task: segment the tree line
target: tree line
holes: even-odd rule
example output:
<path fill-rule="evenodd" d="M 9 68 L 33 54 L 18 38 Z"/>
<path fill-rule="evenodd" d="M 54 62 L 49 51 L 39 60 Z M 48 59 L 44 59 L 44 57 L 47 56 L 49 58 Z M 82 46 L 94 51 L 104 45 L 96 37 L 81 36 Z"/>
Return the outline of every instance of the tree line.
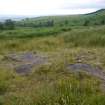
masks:
<path fill-rule="evenodd" d="M 93 25 L 105 25 L 105 20 L 101 20 L 101 21 L 97 23 L 98 22 L 94 22 Z M 91 23 L 91 21 L 87 20 L 86 20 L 83 25 L 85 26 L 89 26 Z"/>
<path fill-rule="evenodd" d="M 52 20 L 41 21 L 33 22 L 28 22 L 28 20 L 24 20 L 26 21 L 20 22 L 19 21 L 18 26 L 27 27 L 36 27 L 34 28 L 43 27 L 53 27 L 54 25 L 54 21 Z"/>
<path fill-rule="evenodd" d="M 13 30 L 15 27 L 15 22 L 10 19 L 6 19 L 8 20 L 5 20 L 5 22 L 0 22 L 0 30 Z"/>
<path fill-rule="evenodd" d="M 17 21 L 17 23 L 14 21 L 10 19 L 5 20 L 4 22 L 0 22 L 0 30 L 11 30 L 16 29 L 14 28 L 19 26 L 22 27 L 36 27 L 34 28 L 43 27 L 53 27 L 55 24 L 54 20 L 47 20 L 44 22 L 39 21 L 37 22 L 31 22 L 27 23 L 19 21 L 21 22 L 18 23 Z M 97 25 L 105 25 L 105 20 L 100 20 L 100 22 L 96 23 L 98 22 L 91 23 L 91 21 L 89 20 L 85 20 L 83 24 L 80 24 L 84 26 Z M 63 25 L 61 26 L 69 26 L 70 24 L 71 23 L 67 20 L 64 21 L 60 23 L 57 23 L 61 25 L 59 26 Z"/>

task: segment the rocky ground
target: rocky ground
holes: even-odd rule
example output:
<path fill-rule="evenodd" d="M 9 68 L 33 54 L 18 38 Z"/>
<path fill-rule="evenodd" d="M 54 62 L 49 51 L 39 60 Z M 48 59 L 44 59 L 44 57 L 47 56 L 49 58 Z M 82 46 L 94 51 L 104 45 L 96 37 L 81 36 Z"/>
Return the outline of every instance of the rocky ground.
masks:
<path fill-rule="evenodd" d="M 33 67 L 35 66 L 39 66 L 47 63 L 47 57 L 39 54 L 35 54 L 30 52 L 26 53 L 22 53 L 10 54 L 4 56 L 2 60 L 2 63 L 1 64 L 10 68 L 14 69 L 16 72 L 16 73 L 21 74 L 26 74 L 30 73 Z"/>

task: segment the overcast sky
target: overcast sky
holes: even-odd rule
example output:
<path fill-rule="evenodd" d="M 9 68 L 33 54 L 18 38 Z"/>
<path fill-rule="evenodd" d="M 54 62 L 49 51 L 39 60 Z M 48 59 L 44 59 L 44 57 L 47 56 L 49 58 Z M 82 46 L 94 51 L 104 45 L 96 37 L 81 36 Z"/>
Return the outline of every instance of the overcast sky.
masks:
<path fill-rule="evenodd" d="M 80 14 L 92 12 L 102 8 L 105 8 L 105 0 L 0 0 L 0 16 L 1 14 L 4 15 L 28 15 L 28 16 L 32 15 L 36 16 L 49 15 L 55 15 L 72 14 Z"/>

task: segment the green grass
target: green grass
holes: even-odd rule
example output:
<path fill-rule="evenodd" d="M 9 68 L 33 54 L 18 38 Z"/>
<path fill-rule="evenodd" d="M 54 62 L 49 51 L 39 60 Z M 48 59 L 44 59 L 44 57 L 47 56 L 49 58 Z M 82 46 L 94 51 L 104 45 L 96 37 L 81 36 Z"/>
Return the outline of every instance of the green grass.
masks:
<path fill-rule="evenodd" d="M 78 46 L 89 47 L 96 47 L 94 46 L 99 47 L 97 46 L 102 47 L 104 47 L 105 45 L 104 41 L 105 43 L 105 32 L 104 28 L 105 28 L 103 25 L 102 27 L 98 28 L 100 27 L 96 27 L 92 28 L 94 27 L 89 27 L 88 29 L 88 27 L 85 29 L 83 29 L 75 30 L 69 33 L 70 32 L 66 33 L 65 32 L 64 39 L 65 43 L 69 43 L 73 44 L 73 47 L 77 46 L 78 48 Z"/>
<path fill-rule="evenodd" d="M 50 29 L 45 28 L 39 29 L 36 30 L 32 28 L 33 29 L 18 29 L 11 31 L 4 31 L 0 33 L 0 44 L 1 54 L 2 52 L 15 51 L 36 51 L 34 50 L 43 51 L 56 51 L 62 49 L 68 48 L 82 47 L 86 48 L 97 47 L 101 48 L 105 46 L 105 26 L 99 26 L 101 27 L 96 26 L 98 27 L 72 27 L 72 30 L 60 31 L 59 31 L 55 34 L 52 33 L 55 33 L 57 29 L 50 28 Z M 40 32 L 41 34 L 40 36 L 39 34 Z M 37 32 L 38 34 L 36 34 Z M 50 32 L 51 34 L 49 34 Z"/>
<path fill-rule="evenodd" d="M 75 74 L 71 74 L 63 69 L 63 67 L 62 63 L 60 63 L 56 62 L 56 67 L 55 69 L 55 65 L 49 66 L 44 66 L 34 71 L 31 75 L 24 77 L 17 75 L 13 73 L 4 74 L 0 74 L 1 77 L 2 75 L 2 79 L 0 78 L 4 83 L 2 84 L 5 84 L 5 80 L 9 84 L 5 86 L 5 85 L 0 86 L 1 87 L 5 89 L 5 90 L 6 91 L 2 90 L 3 93 L 1 97 L 1 105 L 43 105 L 82 105 L 103 105 L 105 104 L 105 100 L 104 99 L 105 95 L 100 89 L 100 83 L 96 78 L 83 74 L 81 74 L 82 78 L 78 76 L 80 75 L 79 74 L 73 75 Z"/>
<path fill-rule="evenodd" d="M 72 29 L 68 27 L 62 27 L 58 28 L 60 27 L 45 28 L 25 28 L 19 27 L 21 28 L 15 28 L 17 29 L 10 31 L 12 30 L 5 30 L 0 32 L 0 39 L 5 39 L 20 38 L 24 38 L 22 39 L 26 38 L 24 39 L 29 38 L 40 37 L 51 36 L 51 35 L 55 36 L 60 33 L 67 31 L 70 31 Z"/>
<path fill-rule="evenodd" d="M 90 26 L 86 27 L 80 26 L 81 27 L 76 26 L 72 27 L 58 27 L 34 29 L 35 28 L 16 28 L 15 30 L 1 31 L 0 34 L 0 61 L 2 64 L 3 56 L 6 54 L 16 52 L 14 53 L 23 52 L 34 52 L 41 53 L 47 55 L 50 62 L 48 65 L 44 65 L 38 68 L 33 68 L 32 72 L 30 75 L 26 76 L 22 76 L 17 74 L 12 70 L 9 68 L 5 67 L 2 65 L 0 65 L 0 105 L 105 105 L 105 90 L 103 89 L 101 81 L 98 78 L 90 76 L 84 73 L 81 73 L 73 74 L 68 71 L 65 66 L 68 64 L 71 64 L 76 62 L 76 57 L 82 55 L 82 62 L 90 64 L 96 66 L 96 65 L 100 66 L 104 71 L 105 69 L 105 48 L 104 50 L 105 44 L 105 27 L 104 25 L 102 26 Z"/>

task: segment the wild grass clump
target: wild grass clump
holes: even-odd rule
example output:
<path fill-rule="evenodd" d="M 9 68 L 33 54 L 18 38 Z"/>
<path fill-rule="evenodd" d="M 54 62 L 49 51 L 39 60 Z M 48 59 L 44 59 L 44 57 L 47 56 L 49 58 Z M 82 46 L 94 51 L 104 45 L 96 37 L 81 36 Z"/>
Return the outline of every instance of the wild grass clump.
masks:
<path fill-rule="evenodd" d="M 26 29 L 28 28 L 21 28 L 23 29 L 19 28 L 18 28 L 14 30 L 9 30 L 5 31 L 7 30 L 1 32 L 0 34 L 0 38 L 2 39 L 6 39 L 21 38 L 26 38 L 24 39 L 29 38 L 40 37 L 55 36 L 63 31 L 65 31 L 63 32 L 71 30 L 71 28 L 65 27 L 60 27 L 62 28 L 56 27 L 49 28 L 51 27 L 47 28 L 32 28 Z"/>
<path fill-rule="evenodd" d="M 8 102 L 10 103 L 8 105 L 12 104 L 19 105 L 17 104 L 26 105 L 82 105 L 104 105 L 105 103 L 104 96 L 105 96 L 102 92 L 101 94 L 100 91 L 97 86 L 98 85 L 95 85 L 94 81 L 90 80 L 85 81 L 85 84 L 84 81 L 81 81 L 81 82 L 75 79 L 70 80 L 64 79 L 60 79 L 62 80 L 59 80 L 54 83 L 49 83 L 45 82 L 44 85 L 42 82 L 38 87 L 36 90 L 31 91 L 31 95 L 27 93 L 23 93 L 23 96 L 19 96 L 18 97 L 19 93 L 14 96 L 11 96 L 11 97 Z"/>
<path fill-rule="evenodd" d="M 96 27 L 96 28 L 85 29 L 81 29 L 72 31 L 65 34 L 64 33 L 64 38 L 63 36 L 65 43 L 71 44 L 71 47 L 104 47 L 105 45 L 104 41 L 105 43 L 105 33 L 104 35 L 105 32 L 104 27 L 98 28 L 100 27 Z"/>

